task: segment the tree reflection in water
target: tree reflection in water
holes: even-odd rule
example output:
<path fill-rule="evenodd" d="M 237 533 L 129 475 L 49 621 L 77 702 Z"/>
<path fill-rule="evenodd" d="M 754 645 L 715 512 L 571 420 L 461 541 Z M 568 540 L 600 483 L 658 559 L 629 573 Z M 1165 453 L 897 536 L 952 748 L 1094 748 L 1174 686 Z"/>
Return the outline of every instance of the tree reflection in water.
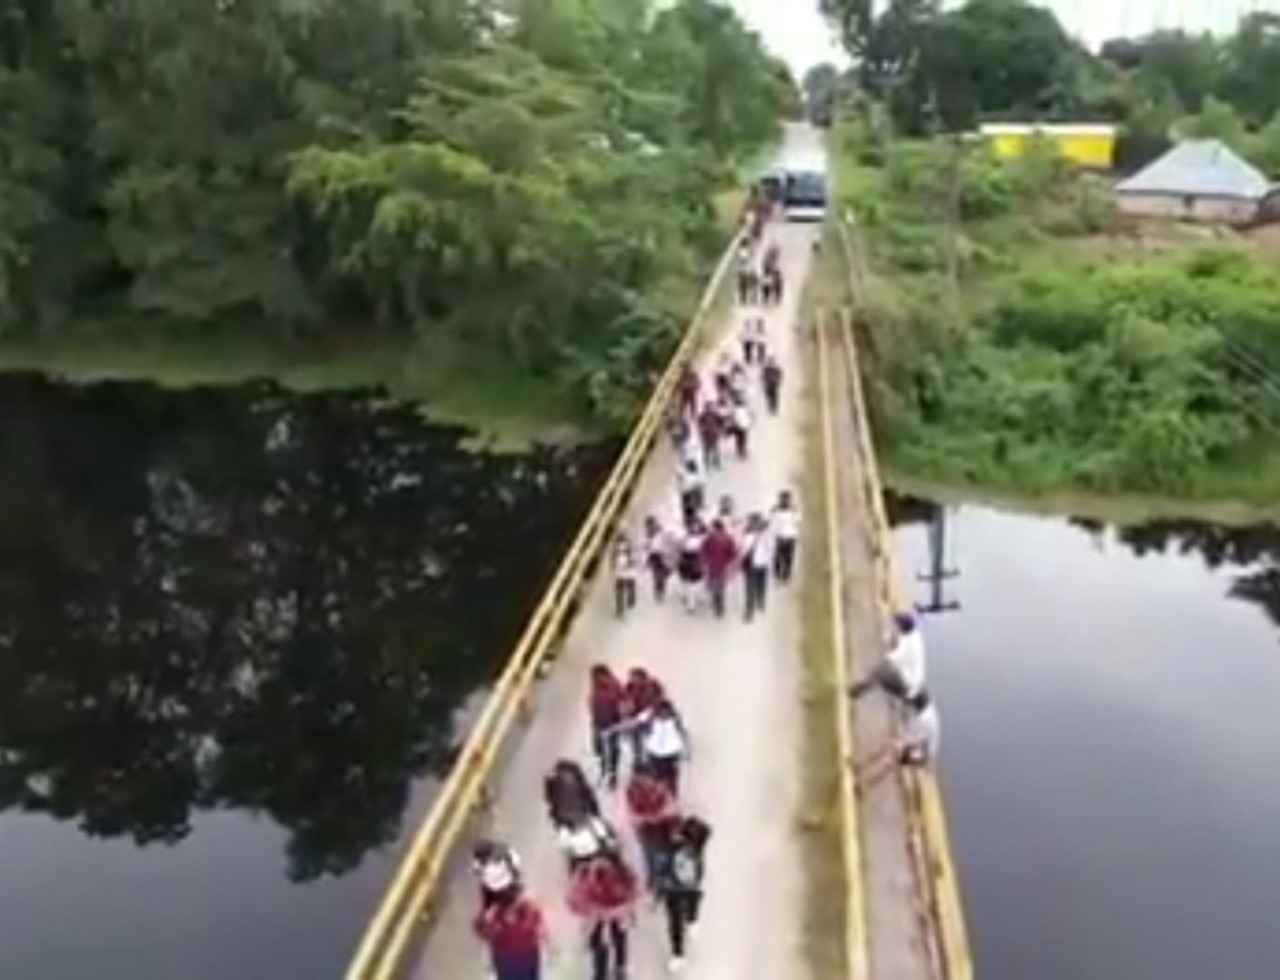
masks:
<path fill-rule="evenodd" d="M 296 880 L 349 872 L 370 850 L 396 839 L 413 780 L 448 759 L 454 710 L 499 665 L 611 453 L 604 448 L 497 456 L 464 451 L 460 429 L 426 425 L 413 409 L 349 395 L 296 396 L 263 385 L 174 393 L 127 383 L 70 388 L 33 378 L 8 376 L 0 391 L 0 809 L 20 808 L 74 821 L 89 835 L 172 843 L 189 834 L 194 811 L 231 807 L 264 814 L 289 831 L 288 871 Z"/>

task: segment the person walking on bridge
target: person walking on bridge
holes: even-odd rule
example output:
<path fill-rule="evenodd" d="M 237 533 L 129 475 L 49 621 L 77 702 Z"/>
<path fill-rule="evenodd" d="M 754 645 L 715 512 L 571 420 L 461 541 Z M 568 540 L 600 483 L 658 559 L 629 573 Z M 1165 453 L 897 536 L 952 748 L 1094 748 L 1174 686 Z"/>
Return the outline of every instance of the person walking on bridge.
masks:
<path fill-rule="evenodd" d="M 495 980 L 540 980 L 544 949 L 547 943 L 547 934 L 540 908 L 527 896 L 519 895 L 510 902 L 483 906 L 473 922 L 474 931 L 489 947 L 491 964 Z"/>
<path fill-rule="evenodd" d="M 698 817 L 691 815 L 669 821 L 665 824 L 666 836 L 659 851 L 657 866 L 658 887 L 665 912 L 671 959 L 671 972 L 678 972 L 683 965 L 690 931 L 697 921 L 702 901 L 705 872 L 705 850 L 712 833 L 710 826 Z"/>
<path fill-rule="evenodd" d="M 569 826 L 585 816 L 598 816 L 600 812 L 599 802 L 584 772 L 578 764 L 570 760 L 563 759 L 556 762 L 544 780 L 544 798 L 552 824 L 557 828 Z"/>
<path fill-rule="evenodd" d="M 629 535 L 625 532 L 620 532 L 614 540 L 611 556 L 615 613 L 618 618 L 622 618 L 635 607 L 637 600 L 639 565 L 634 546 Z"/>
<path fill-rule="evenodd" d="M 761 370 L 761 383 L 767 409 L 771 415 L 776 415 L 779 409 L 780 399 L 780 392 L 783 376 L 782 368 L 776 356 L 770 354 L 765 360 Z"/>
<path fill-rule="evenodd" d="M 634 873 L 618 851 L 608 851 L 584 863 L 572 875 L 569 892 L 569 907 L 585 925 L 592 966 L 592 980 L 625 980 L 629 957 L 629 934 L 634 922 L 634 908 L 638 895 L 638 884 Z"/>
<path fill-rule="evenodd" d="M 656 894 L 658 860 L 668 823 L 678 816 L 675 798 L 668 785 L 657 777 L 650 763 L 643 761 L 632 772 L 625 789 L 625 797 L 628 814 L 639 844 L 645 867 L 647 888 Z"/>
<path fill-rule="evenodd" d="M 649 572 L 655 603 L 662 604 L 665 600 L 668 582 L 674 569 L 677 546 L 675 540 L 655 516 L 645 517 L 644 530 L 645 561 Z"/>
<path fill-rule="evenodd" d="M 630 668 L 624 687 L 624 707 L 625 725 L 631 734 L 631 764 L 633 769 L 644 760 L 644 737 L 647 726 L 658 704 L 668 698 L 663 684 L 643 667 Z"/>
<path fill-rule="evenodd" d="M 744 579 L 744 620 L 749 623 L 758 614 L 764 612 L 770 575 L 774 561 L 775 544 L 768 523 L 762 514 L 754 513 L 749 516 L 744 537 L 742 562 Z"/>
<path fill-rule="evenodd" d="M 510 847 L 489 839 L 482 839 L 475 844 L 472 854 L 472 866 L 479 883 L 482 910 L 497 905 L 512 904 L 521 892 L 521 865 L 518 857 Z"/>
<path fill-rule="evenodd" d="M 714 615 L 718 618 L 724 618 L 728 580 L 739 557 L 738 545 L 722 519 L 715 519 L 701 546 L 701 560 L 706 573 L 707 590 Z"/>
<path fill-rule="evenodd" d="M 701 406 L 697 418 L 697 429 L 705 468 L 709 470 L 719 470 L 721 466 L 721 456 L 720 445 L 723 434 L 723 426 L 721 416 L 714 401 L 708 400 Z"/>
<path fill-rule="evenodd" d="M 779 493 L 778 499 L 770 515 L 770 526 L 774 541 L 774 577 L 780 584 L 788 583 L 792 578 L 801 522 L 800 515 L 794 504 L 792 494 L 784 490 Z"/>
<path fill-rule="evenodd" d="M 601 783 L 609 789 L 616 788 L 620 762 L 622 731 L 626 696 L 624 686 L 617 676 L 605 664 L 594 664 L 590 672 L 588 703 L 593 749 L 598 765 Z"/>
<path fill-rule="evenodd" d="M 923 640 L 915 614 L 907 610 L 895 614 L 894 621 L 896 636 L 893 646 L 884 659 L 875 666 L 865 678 L 852 685 L 849 693 L 855 701 L 874 688 L 879 688 L 895 699 L 906 702 L 923 690 L 925 682 L 925 654 Z"/>
<path fill-rule="evenodd" d="M 654 777 L 666 785 L 674 798 L 679 798 L 680 771 L 682 762 L 690 755 L 690 741 L 683 721 L 670 700 L 664 698 L 655 708 L 644 737 L 644 757 Z"/>
<path fill-rule="evenodd" d="M 677 573 L 680 583 L 683 605 L 686 612 L 691 614 L 696 612 L 699 606 L 706 573 L 703 555 L 704 543 L 707 536 L 700 519 L 696 517 L 687 523 L 685 532 L 680 544 L 680 548 L 677 560 Z"/>
<path fill-rule="evenodd" d="M 685 524 L 690 525 L 699 517 L 705 504 L 706 476 L 697 458 L 685 457 L 678 475 L 681 513 Z"/>

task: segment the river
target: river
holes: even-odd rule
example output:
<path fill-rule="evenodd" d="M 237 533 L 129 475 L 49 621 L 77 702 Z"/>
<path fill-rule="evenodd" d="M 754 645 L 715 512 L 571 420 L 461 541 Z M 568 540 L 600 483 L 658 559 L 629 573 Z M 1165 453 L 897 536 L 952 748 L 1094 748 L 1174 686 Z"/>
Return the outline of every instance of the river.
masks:
<path fill-rule="evenodd" d="M 1269 980 L 1280 975 L 1280 647 L 1280 529 L 1270 526 L 1237 530 L 1185 522 L 1156 522 L 1127 529 L 964 506 L 946 511 L 943 569 L 959 572 L 942 583 L 942 602 L 958 601 L 961 609 L 925 618 L 932 677 L 943 720 L 942 772 L 979 980 Z M 928 520 L 938 509 L 921 501 L 898 501 L 900 572 L 913 578 L 932 569 Z M 917 602 L 933 601 L 927 581 L 912 585 Z"/>
<path fill-rule="evenodd" d="M 493 456 L 464 448 L 464 430 L 427 424 L 413 408 L 352 394 L 294 396 L 263 385 L 171 392 L 133 383 L 70 387 L 28 376 L 0 376 L 0 953 L 5 980 L 203 980 L 338 977 L 387 878 L 397 847 L 451 755 L 460 708 L 499 666 L 611 457 L 612 447 Z"/>

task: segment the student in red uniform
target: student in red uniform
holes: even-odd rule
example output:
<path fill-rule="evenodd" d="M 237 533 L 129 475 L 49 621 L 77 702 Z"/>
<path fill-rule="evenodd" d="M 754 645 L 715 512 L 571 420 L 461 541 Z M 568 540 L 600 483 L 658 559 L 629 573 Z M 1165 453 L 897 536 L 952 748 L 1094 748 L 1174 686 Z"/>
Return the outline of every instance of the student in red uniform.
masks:
<path fill-rule="evenodd" d="M 586 925 L 592 964 L 592 980 L 622 980 L 628 971 L 629 933 L 634 921 L 634 907 L 638 894 L 638 884 L 634 873 L 618 852 L 606 852 L 579 867 L 573 874 L 569 892 L 569 907 Z"/>
<path fill-rule="evenodd" d="M 708 592 L 713 611 L 717 618 L 723 618 L 725 611 L 725 596 L 728 580 L 738 558 L 738 545 L 722 521 L 718 519 L 712 522 L 711 529 L 702 543 L 702 557 L 706 575 Z"/>
<path fill-rule="evenodd" d="M 634 769 L 625 789 L 627 810 L 645 862 L 646 885 L 651 892 L 656 888 L 657 863 L 667 832 L 667 824 L 678 815 L 675 797 L 668 785 L 657 777 L 652 765 L 646 761 Z"/>
<path fill-rule="evenodd" d="M 713 401 L 708 400 L 702 406 L 697 418 L 699 440 L 702 448 L 704 465 L 707 470 L 719 470 L 721 465 L 720 443 L 722 436 L 721 417 Z"/>
<path fill-rule="evenodd" d="M 546 941 L 546 933 L 540 909 L 531 899 L 522 895 L 508 903 L 490 905 L 481 909 L 474 921 L 474 930 L 488 946 L 495 980 L 540 980 L 543 952 Z"/>
<path fill-rule="evenodd" d="M 616 788 L 621 749 L 621 726 L 624 720 L 625 689 L 618 677 L 604 663 L 591 666 L 588 699 L 588 707 L 591 726 L 594 752 L 598 763 L 601 782 L 610 789 Z"/>
<path fill-rule="evenodd" d="M 633 768 L 644 758 L 643 739 L 647 723 L 657 705 L 667 697 L 663 684 L 641 667 L 633 667 L 628 673 L 624 688 L 624 717 L 630 732 L 631 758 Z"/>
<path fill-rule="evenodd" d="M 696 371 L 691 365 L 686 365 L 681 374 L 677 387 L 679 407 L 682 414 L 691 417 L 696 414 L 698 399 L 701 383 Z"/>
<path fill-rule="evenodd" d="M 574 825 L 589 816 L 599 816 L 600 810 L 598 800 L 580 766 L 571 760 L 562 759 L 556 762 L 544 780 L 544 798 L 553 827 L 559 829 Z"/>

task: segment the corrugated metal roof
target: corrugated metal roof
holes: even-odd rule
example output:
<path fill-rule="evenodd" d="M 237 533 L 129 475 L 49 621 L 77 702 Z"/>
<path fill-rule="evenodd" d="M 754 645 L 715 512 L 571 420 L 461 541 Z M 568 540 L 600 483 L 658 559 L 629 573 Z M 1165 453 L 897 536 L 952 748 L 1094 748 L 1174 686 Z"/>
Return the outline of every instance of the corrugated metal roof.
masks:
<path fill-rule="evenodd" d="M 1219 140 L 1213 138 L 1182 141 L 1143 170 L 1116 185 L 1117 193 L 1151 193 L 1187 196 L 1210 196 L 1257 200 L 1266 195 L 1270 187 L 1266 177 Z"/>

